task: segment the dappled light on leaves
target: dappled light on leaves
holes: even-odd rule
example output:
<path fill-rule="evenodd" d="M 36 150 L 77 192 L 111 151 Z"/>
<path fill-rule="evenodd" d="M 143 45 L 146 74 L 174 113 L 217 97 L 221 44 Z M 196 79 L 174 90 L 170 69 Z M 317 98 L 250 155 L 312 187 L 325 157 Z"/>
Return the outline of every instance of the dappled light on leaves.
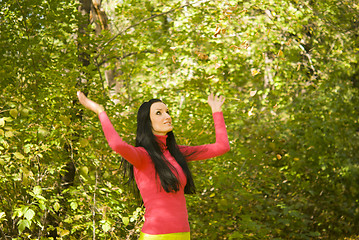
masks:
<path fill-rule="evenodd" d="M 199 59 L 203 60 L 207 60 L 208 59 L 208 55 L 202 52 L 195 50 L 194 52 L 198 57 Z"/>
<path fill-rule="evenodd" d="M 53 237 L 75 239 L 136 239 L 143 223 L 144 210 L 121 177 L 120 158 L 107 146 L 97 117 L 80 106 L 76 98 L 76 91 L 81 90 L 103 105 L 120 136 L 130 144 L 135 144 L 136 112 L 141 103 L 152 98 L 160 98 L 168 105 L 175 125 L 174 133 L 179 144 L 186 145 L 210 144 L 215 141 L 211 112 L 206 102 L 211 92 L 227 97 L 223 109 L 232 151 L 218 158 L 190 163 L 197 188 L 197 194 L 186 196 L 192 239 L 357 239 L 358 231 L 359 170 L 357 161 L 359 157 L 358 110 L 359 103 L 357 9 L 353 1 L 338 2 L 324 1 L 189 1 L 103 1 L 92 8 L 82 8 L 84 3 L 91 5 L 92 1 L 39 1 L 35 4 L 25 0 L 15 4 L 5 1 L 0 4 L 1 32 L 2 54 L 0 76 L 0 236 L 16 239 L 45 239 Z"/>
<path fill-rule="evenodd" d="M 256 76 L 256 75 L 260 74 L 260 71 L 256 69 L 251 69 L 251 72 L 252 76 Z"/>

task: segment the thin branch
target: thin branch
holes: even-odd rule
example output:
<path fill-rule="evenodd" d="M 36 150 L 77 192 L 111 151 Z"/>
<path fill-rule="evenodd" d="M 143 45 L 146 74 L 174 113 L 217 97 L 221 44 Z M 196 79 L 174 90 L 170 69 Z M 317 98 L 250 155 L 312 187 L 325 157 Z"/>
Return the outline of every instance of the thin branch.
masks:
<path fill-rule="evenodd" d="M 3 240 L 6 240 L 6 237 L 0 225 L 0 233 Z"/>
<path fill-rule="evenodd" d="M 307 57 L 310 64 L 310 66 L 313 72 L 316 73 L 316 69 L 314 68 L 313 63 L 311 59 L 311 57 L 306 50 L 300 43 L 299 46 L 305 53 L 303 54 Z"/>
<path fill-rule="evenodd" d="M 103 82 L 103 81 L 100 69 L 99 68 L 100 65 L 98 64 L 97 59 L 97 58 L 94 59 L 95 63 L 95 64 L 97 68 L 101 82 Z"/>
<path fill-rule="evenodd" d="M 96 208 L 96 195 L 98 180 L 98 169 L 96 169 L 95 184 L 95 186 L 93 196 L 93 201 L 92 216 L 93 220 L 92 218 L 93 232 L 93 240 L 96 240 L 96 222 L 95 218 L 96 212 L 95 214 Z"/>
<path fill-rule="evenodd" d="M 101 66 L 109 60 L 115 58 L 120 61 L 130 56 L 131 56 L 143 53 L 155 53 L 155 51 L 148 50 L 144 50 L 144 51 L 131 52 L 126 54 L 121 57 L 115 57 L 115 56 L 110 58 L 106 58 L 99 63 L 97 63 L 97 60 L 95 60 L 97 65 L 100 66 Z"/>
<path fill-rule="evenodd" d="M 107 46 L 118 37 L 124 33 L 128 30 L 137 26 L 140 24 L 153 19 L 157 17 L 165 15 L 172 12 L 190 5 L 190 3 L 188 3 L 186 4 L 162 13 L 153 15 L 152 16 L 142 20 L 130 26 L 129 26 L 114 36 L 109 40 L 105 43 L 99 48 L 99 52 L 95 58 L 99 58 L 98 57 L 103 49 Z"/>

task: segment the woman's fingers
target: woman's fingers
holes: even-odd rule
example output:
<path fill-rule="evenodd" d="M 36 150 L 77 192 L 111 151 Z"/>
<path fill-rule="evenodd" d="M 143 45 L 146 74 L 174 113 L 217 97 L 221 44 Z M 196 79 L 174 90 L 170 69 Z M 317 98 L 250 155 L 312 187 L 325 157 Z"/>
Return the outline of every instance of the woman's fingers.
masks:
<path fill-rule="evenodd" d="M 211 102 L 219 102 L 223 103 L 225 101 L 225 97 L 223 96 L 214 96 L 214 95 L 212 92 L 208 97 L 208 101 Z"/>
<path fill-rule="evenodd" d="M 222 96 L 214 96 L 214 95 L 212 92 L 208 97 L 208 103 L 212 109 L 213 112 L 221 111 L 221 108 L 225 100 L 226 99 Z"/>
<path fill-rule="evenodd" d="M 79 100 L 82 105 L 84 105 L 84 98 L 86 98 L 86 96 L 80 91 L 78 91 L 77 94 Z"/>

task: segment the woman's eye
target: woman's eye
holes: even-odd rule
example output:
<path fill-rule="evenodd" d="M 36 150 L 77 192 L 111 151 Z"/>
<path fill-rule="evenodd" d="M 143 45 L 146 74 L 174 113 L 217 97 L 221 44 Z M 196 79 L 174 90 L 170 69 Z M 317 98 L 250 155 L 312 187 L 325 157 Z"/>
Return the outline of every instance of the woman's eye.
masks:
<path fill-rule="evenodd" d="M 160 115 L 162 113 L 159 111 L 155 113 L 157 114 L 155 115 Z"/>

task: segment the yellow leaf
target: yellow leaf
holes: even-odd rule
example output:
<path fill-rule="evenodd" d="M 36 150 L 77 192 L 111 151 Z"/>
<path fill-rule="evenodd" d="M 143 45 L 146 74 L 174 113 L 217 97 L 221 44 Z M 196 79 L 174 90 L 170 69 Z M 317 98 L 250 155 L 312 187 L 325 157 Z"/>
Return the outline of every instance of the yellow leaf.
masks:
<path fill-rule="evenodd" d="M 57 228 L 58 232 L 62 238 L 63 237 L 66 236 L 70 234 L 70 231 L 66 229 L 62 229 L 58 228 L 58 230 Z"/>
<path fill-rule="evenodd" d="M 14 133 L 11 131 L 6 131 L 5 133 L 5 137 L 8 138 L 10 138 L 14 136 Z"/>
<path fill-rule="evenodd" d="M 53 207 L 56 212 L 59 211 L 60 207 L 61 207 L 59 203 L 59 202 L 56 201 Z"/>
<path fill-rule="evenodd" d="M 89 171 L 88 168 L 89 167 L 83 166 L 80 168 L 80 174 L 84 176 L 87 176 Z"/>
<path fill-rule="evenodd" d="M 252 76 L 255 76 L 261 72 L 255 69 L 251 69 L 251 72 Z"/>
<path fill-rule="evenodd" d="M 13 118 L 17 118 L 18 112 L 16 109 L 12 109 L 10 110 L 10 114 Z"/>
<path fill-rule="evenodd" d="M 122 217 L 122 221 L 125 226 L 127 226 L 129 223 L 129 218 L 127 217 Z"/>
<path fill-rule="evenodd" d="M 173 63 L 176 63 L 176 57 L 174 56 L 172 56 L 172 59 Z"/>
<path fill-rule="evenodd" d="M 283 51 L 279 50 L 278 54 L 278 58 L 279 57 L 283 56 Z"/>
<path fill-rule="evenodd" d="M 17 152 L 16 153 L 15 151 L 14 156 L 19 159 L 24 159 L 25 158 L 21 153 Z"/>
<path fill-rule="evenodd" d="M 283 157 L 279 154 L 276 155 L 276 156 L 278 160 L 281 160 L 282 158 Z"/>

